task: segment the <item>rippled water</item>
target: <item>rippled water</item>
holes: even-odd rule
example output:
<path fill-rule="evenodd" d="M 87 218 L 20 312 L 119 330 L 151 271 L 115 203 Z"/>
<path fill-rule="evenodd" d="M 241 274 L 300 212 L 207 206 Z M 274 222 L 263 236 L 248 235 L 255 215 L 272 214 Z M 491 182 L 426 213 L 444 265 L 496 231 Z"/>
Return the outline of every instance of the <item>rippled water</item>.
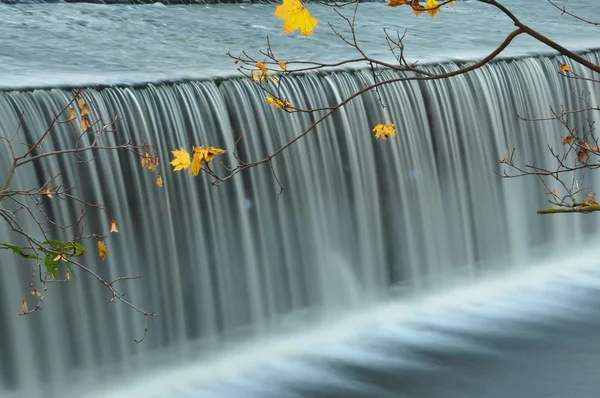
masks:
<path fill-rule="evenodd" d="M 235 66 L 224 52 L 239 53 L 242 49 L 256 50 L 263 48 L 268 34 L 281 58 L 331 61 L 354 55 L 326 26 L 325 21 L 332 20 L 336 27 L 343 30 L 344 22 L 335 16 L 330 8 L 311 4 L 311 9 L 322 25 L 311 38 L 282 34 L 281 23 L 273 14 L 274 5 L 247 5 L 231 4 L 190 6 L 59 4 L 0 5 L 0 88 L 37 87 L 44 86 L 154 82 L 167 80 L 194 79 L 235 74 Z M 500 43 L 512 28 L 509 20 L 494 8 L 472 1 L 464 1 L 434 19 L 424 15 L 417 18 L 408 7 L 389 9 L 382 3 L 361 4 L 358 22 L 358 33 L 361 44 L 371 55 L 390 58 L 381 27 L 397 30 L 410 29 L 406 42 L 408 59 L 429 62 L 450 59 L 469 59 L 488 52 Z M 542 1 L 507 0 L 502 3 L 514 9 L 523 20 L 558 42 L 581 50 L 598 46 L 597 34 L 600 28 L 583 24 L 567 16 L 561 16 L 556 9 Z M 544 47 L 527 38 L 518 38 L 505 54 L 515 56 L 546 51 Z M 596 0 L 573 0 L 568 2 L 572 10 L 587 10 Z"/>

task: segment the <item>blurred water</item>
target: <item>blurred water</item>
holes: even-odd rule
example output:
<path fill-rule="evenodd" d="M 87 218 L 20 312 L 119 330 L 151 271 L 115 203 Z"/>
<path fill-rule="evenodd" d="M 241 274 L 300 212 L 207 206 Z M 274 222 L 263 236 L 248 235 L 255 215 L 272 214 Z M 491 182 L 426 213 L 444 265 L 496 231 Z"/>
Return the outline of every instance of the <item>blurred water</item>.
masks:
<path fill-rule="evenodd" d="M 111 207 L 122 231 L 111 244 L 111 260 L 104 263 L 92 255 L 85 262 L 106 277 L 144 273 L 145 279 L 124 285 L 130 300 L 160 313 L 143 345 L 132 344 L 142 331 L 143 320 L 120 306 L 106 308 L 102 287 L 88 278 L 46 294 L 44 311 L 32 317 L 15 317 L 31 266 L 2 252 L 6 268 L 1 283 L 0 330 L 2 385 L 27 396 L 79 394 L 70 379 L 85 381 L 86 389 L 105 388 L 166 367 L 214 357 L 242 343 L 307 329 L 311 324 L 372 308 L 377 302 L 438 294 L 495 273 L 528 269 L 531 264 L 582 251 L 599 231 L 594 217 L 540 217 L 534 212 L 545 205 L 542 187 L 525 180 L 500 181 L 493 173 L 505 148 L 516 146 L 520 157 L 544 166 L 553 163 L 546 146 L 560 147 L 560 125 L 540 122 L 541 133 L 515 117 L 516 112 L 534 117 L 545 115 L 550 104 L 576 108 L 573 80 L 561 78 L 556 71 L 562 59 L 550 56 L 497 62 L 484 69 L 447 81 L 390 85 L 381 90 L 387 113 L 380 115 L 373 93 L 355 100 L 274 162 L 286 193 L 278 198 L 278 187 L 268 168 L 254 170 L 217 189 L 204 180 L 164 170 L 165 190 L 156 189 L 153 176 L 126 154 L 108 154 L 83 167 L 70 157 L 55 158 L 20 173 L 12 188 L 40 185 L 44 169 L 68 170 L 61 181 L 67 186 L 78 186 L 83 195 Z M 267 105 L 260 90 L 247 79 L 229 79 L 217 83 L 209 81 L 131 88 L 85 89 L 84 96 L 105 119 L 119 113 L 118 135 L 106 135 L 107 144 L 127 137 L 156 144 L 164 165 L 171 149 L 209 143 L 230 150 L 221 160 L 233 163 L 231 130 L 246 134 L 239 156 L 249 159 L 259 158 L 281 146 L 311 121 L 310 114 L 287 114 Z M 300 106 L 322 106 L 350 95 L 371 82 L 372 74 L 363 72 L 302 76 L 288 81 L 281 94 Z M 14 91 L 0 95 L 1 131 L 15 131 L 20 110 L 25 112 L 23 127 L 26 136 L 36 135 L 48 124 L 49 110 L 65 102 L 70 93 L 63 90 Z M 386 142 L 374 141 L 370 129 L 383 119 L 395 121 L 399 136 Z M 51 145 L 67 146 L 76 126 L 58 125 Z M 54 214 L 65 219 L 79 213 L 79 208 L 53 205 Z M 430 67 L 438 72 L 454 70 L 460 65 L 448 63 Z M 90 213 L 89 225 L 108 225 L 108 221 Z M 597 101 L 591 83 L 583 82 L 576 87 L 593 92 L 590 101 Z M 594 186 L 599 176 L 590 173 L 585 182 Z M 586 54 L 590 61 L 598 64 L 598 52 Z"/>
<path fill-rule="evenodd" d="M 25 169 L 16 177 L 13 188 L 39 186 L 45 169 L 65 170 L 64 185 L 77 185 L 84 196 L 112 207 L 122 232 L 112 240 L 110 262 L 86 257 L 86 263 L 106 277 L 144 273 L 144 280 L 124 284 L 130 300 L 160 313 L 142 346 L 132 343 L 143 331 L 143 321 L 124 308 L 103 304 L 106 296 L 98 284 L 85 278 L 45 295 L 45 310 L 30 317 L 17 317 L 31 266 L 2 251 L 0 258 L 4 269 L 0 284 L 0 395 L 13 397 L 149 396 L 256 397 L 511 397 L 558 396 L 596 397 L 599 350 L 593 331 L 597 326 L 598 274 L 586 272 L 598 264 L 591 250 L 598 229 L 595 217 L 539 217 L 534 212 L 545 204 L 542 187 L 525 180 L 500 181 L 491 173 L 507 147 L 518 147 L 520 159 L 543 165 L 552 163 L 545 144 L 560 147 L 561 128 L 554 123 L 526 124 L 513 115 L 546 116 L 550 105 L 577 108 L 572 91 L 587 90 L 597 102 L 597 88 L 584 82 L 576 86 L 556 73 L 562 59 L 551 56 L 504 60 L 467 75 L 443 82 L 395 84 L 380 91 L 387 106 L 383 114 L 370 93 L 354 101 L 274 162 L 286 192 L 278 199 L 278 188 L 268 168 L 254 170 L 217 189 L 184 173 L 172 174 L 165 169 L 165 190 L 156 189 L 153 177 L 128 155 L 109 154 L 86 166 L 67 156 Z M 282 35 L 271 5 L 184 6 L 0 5 L 0 86 L 11 89 L 0 94 L 0 133 L 13 133 L 24 110 L 24 136 L 36 137 L 72 92 L 61 89 L 23 91 L 18 88 L 150 82 L 198 78 L 206 80 L 138 87 L 86 88 L 84 97 L 104 119 L 119 113 L 118 136 L 106 136 L 107 144 L 125 138 L 157 144 L 164 165 L 173 148 L 204 144 L 228 148 L 224 162 L 233 162 L 231 131 L 246 134 L 240 155 L 259 159 L 288 141 L 313 119 L 307 115 L 288 115 L 265 104 L 262 93 L 246 79 L 212 80 L 232 73 L 222 52 L 256 47 L 268 33 L 287 58 L 308 57 L 331 60 L 349 55 L 325 30 L 310 39 Z M 369 52 L 386 57 L 381 35 L 369 28 L 373 23 L 430 28 L 410 39 L 411 57 L 431 62 L 471 58 L 491 50 L 511 25 L 486 7 L 467 1 L 436 19 L 414 17 L 410 10 L 382 8 L 384 4 L 365 4 L 360 33 Z M 373 81 L 367 70 L 298 77 L 287 82 L 283 94 L 296 104 L 319 107 L 348 96 Z M 542 3 L 505 1 L 527 17 L 526 22 L 579 51 L 596 45 L 592 31 Z M 372 139 L 371 127 L 385 120 L 395 121 L 399 136 L 385 143 Z M 74 127 L 58 125 L 50 145 L 67 146 Z M 520 39 L 508 55 L 539 54 L 541 47 Z M 52 204 L 57 217 L 70 218 L 80 209 Z M 7 169 L 8 151 L 0 145 L 0 174 Z M 435 71 L 456 70 L 456 62 L 429 65 Z M 90 213 L 89 224 L 108 227 L 107 220 Z M 598 64 L 600 54 L 590 51 L 585 57 Z M 452 46 L 440 39 L 447 31 L 452 33 Z M 11 233 L 2 225 L 0 241 L 7 240 Z M 328 9 L 316 7 L 315 14 L 323 20 Z M 574 7 L 589 7 L 589 0 L 569 3 Z M 592 186 L 600 180 L 592 173 L 585 180 Z M 543 266 L 544 271 L 529 271 L 534 264 Z"/>

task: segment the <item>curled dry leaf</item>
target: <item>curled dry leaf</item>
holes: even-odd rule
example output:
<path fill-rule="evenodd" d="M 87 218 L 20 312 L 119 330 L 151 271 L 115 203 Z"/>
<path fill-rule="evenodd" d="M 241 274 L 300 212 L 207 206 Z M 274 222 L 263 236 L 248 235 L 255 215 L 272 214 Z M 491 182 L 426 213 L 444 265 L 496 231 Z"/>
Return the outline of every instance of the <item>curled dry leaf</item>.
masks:
<path fill-rule="evenodd" d="M 567 136 L 562 139 L 562 143 L 565 145 L 570 145 L 574 140 L 574 136 L 572 135 L 568 135 L 570 136 Z"/>
<path fill-rule="evenodd" d="M 391 7 L 395 7 L 403 5 L 411 5 L 413 1 L 414 0 L 390 0 L 387 6 Z"/>
<path fill-rule="evenodd" d="M 117 227 L 116 220 L 113 219 L 111 222 L 110 233 L 118 233 L 119 231 L 119 229 Z"/>
<path fill-rule="evenodd" d="M 81 132 L 86 131 L 92 127 L 88 116 L 86 115 L 82 117 L 80 125 L 80 130 L 83 131 Z"/>
<path fill-rule="evenodd" d="M 53 197 L 53 196 L 48 186 L 45 186 L 42 190 L 41 192 L 47 196 L 48 198 L 52 199 Z"/>
<path fill-rule="evenodd" d="M 159 172 L 157 176 L 156 183 L 156 185 L 162 188 L 163 186 L 163 181 L 161 173 Z"/>
<path fill-rule="evenodd" d="M 24 315 L 29 313 L 27 304 L 25 300 L 23 298 L 22 300 L 21 309 L 21 313 Z"/>
<path fill-rule="evenodd" d="M 142 167 L 145 168 L 150 168 L 151 160 L 151 159 L 149 151 L 146 150 L 144 155 L 142 158 Z"/>
<path fill-rule="evenodd" d="M 578 152 L 578 159 L 581 163 L 585 163 L 590 157 L 591 156 L 589 151 L 585 146 L 581 146 Z"/>
<path fill-rule="evenodd" d="M 75 109 L 72 107 L 71 106 L 69 113 L 69 117 L 67 121 L 69 121 L 69 122 L 74 120 L 78 117 L 77 116 Z"/>

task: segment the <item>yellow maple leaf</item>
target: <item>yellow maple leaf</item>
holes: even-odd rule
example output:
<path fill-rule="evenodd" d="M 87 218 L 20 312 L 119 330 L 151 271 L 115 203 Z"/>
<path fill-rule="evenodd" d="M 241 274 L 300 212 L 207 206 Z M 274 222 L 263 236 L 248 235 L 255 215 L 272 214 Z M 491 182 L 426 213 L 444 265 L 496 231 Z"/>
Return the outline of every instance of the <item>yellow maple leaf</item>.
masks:
<path fill-rule="evenodd" d="M 301 0 L 283 0 L 282 4 L 276 7 L 274 15 L 279 18 L 285 21 L 282 26 L 285 33 L 292 33 L 298 29 L 304 36 L 308 36 L 314 34 L 314 27 L 318 27 L 318 21 L 310 13 Z"/>
<path fill-rule="evenodd" d="M 375 138 L 377 139 L 381 138 L 385 141 L 387 141 L 388 136 L 396 136 L 396 132 L 393 123 L 390 123 L 386 124 L 380 124 L 374 127 L 372 131 L 375 132 Z"/>
<path fill-rule="evenodd" d="M 265 63 L 261 61 L 258 61 L 256 64 L 256 66 L 260 71 L 261 72 L 266 75 L 267 73 L 268 75 L 268 69 Z"/>
<path fill-rule="evenodd" d="M 190 155 L 183 147 L 179 150 L 173 150 L 172 153 L 175 159 L 169 163 L 174 166 L 174 171 L 177 171 L 189 168 L 191 163 Z"/>
<path fill-rule="evenodd" d="M 78 99 L 77 103 L 79 108 L 83 108 L 86 104 L 82 96 L 79 96 Z"/>
<path fill-rule="evenodd" d="M 98 244 L 97 242 L 99 256 L 104 260 L 105 260 L 106 255 L 110 254 L 109 250 L 107 248 L 107 244 L 103 241 L 98 241 Z"/>
<path fill-rule="evenodd" d="M 437 0 L 429 0 L 424 4 L 424 9 L 428 12 L 431 17 L 434 17 L 437 13 L 441 11 L 440 4 Z"/>
<path fill-rule="evenodd" d="M 570 66 L 565 64 L 561 64 L 560 67 L 560 71 L 567 73 L 569 73 L 571 72 L 571 68 Z"/>
<path fill-rule="evenodd" d="M 110 233 L 118 233 L 119 231 L 119 229 L 117 227 L 116 220 L 113 219 L 111 222 Z"/>
<path fill-rule="evenodd" d="M 215 156 L 220 155 L 226 152 L 224 149 L 216 148 L 215 148 L 211 146 L 206 149 L 205 156 L 206 161 L 209 162 L 213 160 Z"/>
<path fill-rule="evenodd" d="M 190 173 L 194 176 L 197 176 L 204 165 L 205 161 L 205 157 L 206 149 L 202 146 L 198 147 L 193 147 L 194 153 L 194 154 L 190 169 Z"/>
<path fill-rule="evenodd" d="M 267 102 L 272 105 L 280 109 L 287 111 L 291 111 L 293 108 L 292 104 L 290 102 L 279 99 L 278 98 L 266 97 Z"/>

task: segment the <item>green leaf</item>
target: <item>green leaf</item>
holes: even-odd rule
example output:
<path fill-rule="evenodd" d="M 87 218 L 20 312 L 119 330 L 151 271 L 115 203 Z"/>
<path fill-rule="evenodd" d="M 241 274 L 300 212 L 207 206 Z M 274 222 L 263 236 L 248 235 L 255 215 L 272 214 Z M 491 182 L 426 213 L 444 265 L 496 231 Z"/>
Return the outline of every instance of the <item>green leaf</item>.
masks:
<path fill-rule="evenodd" d="M 61 249 L 65 254 L 68 257 L 78 257 L 84 254 L 86 250 L 84 246 L 77 242 L 69 242 L 63 245 Z"/>
<path fill-rule="evenodd" d="M 28 249 L 27 248 L 8 244 L 4 243 L 2 243 L 1 245 L 0 243 L 0 248 L 4 248 L 12 250 L 14 253 L 26 258 L 35 259 L 40 260 L 40 258 L 34 254 L 27 253 L 24 251 Z"/>
<path fill-rule="evenodd" d="M 59 240 L 47 240 L 43 242 L 42 241 L 42 245 L 50 245 L 54 248 L 52 249 L 59 249 L 65 245 L 65 243 Z"/>
<path fill-rule="evenodd" d="M 52 274 L 55 279 L 58 280 L 58 261 L 54 261 L 51 253 L 45 256 L 44 262 L 47 270 L 50 274 Z"/>

